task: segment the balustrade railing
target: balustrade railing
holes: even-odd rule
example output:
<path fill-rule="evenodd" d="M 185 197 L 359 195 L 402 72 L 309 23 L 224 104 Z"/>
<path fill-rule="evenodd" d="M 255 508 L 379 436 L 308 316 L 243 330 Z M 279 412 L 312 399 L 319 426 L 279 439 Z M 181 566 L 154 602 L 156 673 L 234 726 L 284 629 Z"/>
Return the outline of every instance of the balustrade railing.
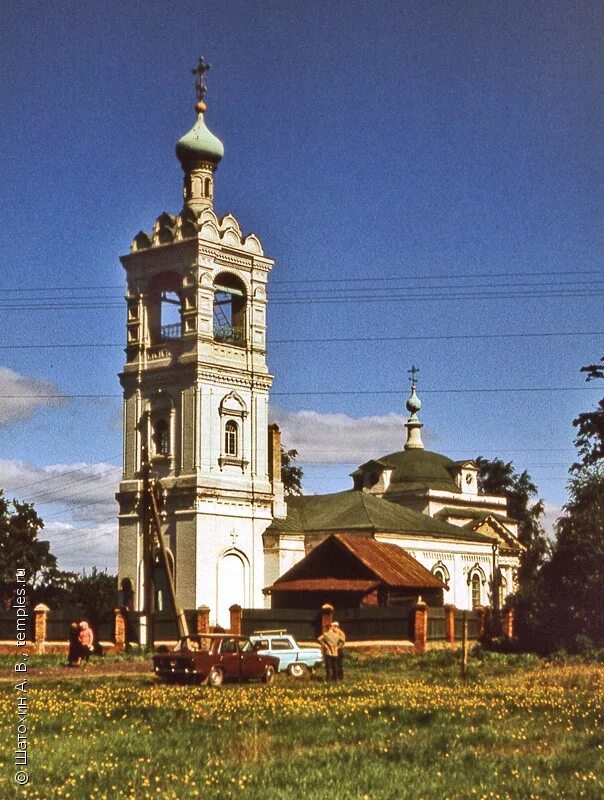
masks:
<path fill-rule="evenodd" d="M 230 344 L 240 345 L 245 343 L 245 332 L 243 326 L 233 326 L 226 324 L 219 324 L 215 323 L 213 329 L 214 341 Z"/>
<path fill-rule="evenodd" d="M 160 332 L 162 340 L 171 340 L 181 338 L 182 334 L 182 327 L 181 323 L 176 323 L 174 324 L 166 325 L 161 327 Z"/>

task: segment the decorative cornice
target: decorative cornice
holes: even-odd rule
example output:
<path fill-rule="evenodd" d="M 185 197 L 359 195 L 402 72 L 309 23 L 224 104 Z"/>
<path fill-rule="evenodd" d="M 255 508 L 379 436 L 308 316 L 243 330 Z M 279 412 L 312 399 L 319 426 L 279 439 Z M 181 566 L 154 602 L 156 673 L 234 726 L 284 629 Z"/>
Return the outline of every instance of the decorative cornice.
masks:
<path fill-rule="evenodd" d="M 266 376 L 264 379 L 255 375 L 253 379 L 246 377 L 239 377 L 232 375 L 225 376 L 220 374 L 221 367 L 216 367 L 217 372 L 204 371 L 197 374 L 197 379 L 210 381 L 218 386 L 238 386 L 252 391 L 253 390 L 267 391 L 271 388 L 273 380 L 272 376 Z"/>

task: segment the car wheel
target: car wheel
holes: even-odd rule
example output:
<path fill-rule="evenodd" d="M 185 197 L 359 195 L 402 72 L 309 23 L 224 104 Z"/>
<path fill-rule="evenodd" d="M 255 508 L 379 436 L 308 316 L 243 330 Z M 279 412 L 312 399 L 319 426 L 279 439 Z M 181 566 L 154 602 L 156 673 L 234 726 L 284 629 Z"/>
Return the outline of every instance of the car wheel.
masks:
<path fill-rule="evenodd" d="M 266 666 L 263 677 L 262 682 L 268 685 L 272 684 L 274 680 L 275 676 L 275 669 L 271 666 Z"/>
<path fill-rule="evenodd" d="M 212 668 L 207 678 L 207 685 L 214 688 L 218 688 L 221 687 L 224 681 L 224 674 L 222 670 L 218 668 Z"/>
<path fill-rule="evenodd" d="M 305 677 L 308 671 L 306 664 L 296 662 L 289 665 L 288 670 L 289 676 L 293 678 L 298 679 Z"/>

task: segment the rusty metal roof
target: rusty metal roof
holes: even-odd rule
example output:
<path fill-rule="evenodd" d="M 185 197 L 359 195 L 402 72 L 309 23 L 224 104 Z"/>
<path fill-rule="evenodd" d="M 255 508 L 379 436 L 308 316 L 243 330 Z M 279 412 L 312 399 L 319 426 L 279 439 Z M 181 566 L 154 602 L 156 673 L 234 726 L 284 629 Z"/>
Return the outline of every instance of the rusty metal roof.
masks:
<path fill-rule="evenodd" d="M 309 552 L 307 556 L 296 564 L 276 581 L 269 589 L 273 591 L 303 591 L 322 590 L 367 591 L 378 584 L 396 588 L 429 589 L 443 589 L 445 585 L 401 547 L 395 544 L 380 542 L 373 538 L 357 534 L 333 534 L 325 539 Z"/>
<path fill-rule="evenodd" d="M 366 592 L 378 585 L 379 581 L 373 580 L 352 579 L 350 580 L 328 577 L 314 578 L 278 582 L 264 591 L 267 593 L 291 591 L 347 591 Z"/>
<path fill-rule="evenodd" d="M 347 534 L 336 534 L 333 538 L 350 551 L 375 574 L 380 581 L 390 586 L 400 586 L 416 588 L 444 588 L 444 584 L 400 546 L 375 540 L 371 538 L 364 538 Z"/>

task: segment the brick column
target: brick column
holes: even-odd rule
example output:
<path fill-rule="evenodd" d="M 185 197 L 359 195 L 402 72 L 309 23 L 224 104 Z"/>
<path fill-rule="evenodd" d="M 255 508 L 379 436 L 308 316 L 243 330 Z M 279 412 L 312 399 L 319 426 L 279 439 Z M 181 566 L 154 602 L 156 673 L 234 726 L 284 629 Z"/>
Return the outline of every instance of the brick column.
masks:
<path fill-rule="evenodd" d="M 209 617 L 210 613 L 210 608 L 207 606 L 201 606 L 197 609 L 196 624 L 196 630 L 197 634 L 206 634 L 210 633 Z"/>
<path fill-rule="evenodd" d="M 426 651 L 428 624 L 428 611 L 426 603 L 420 599 L 415 606 L 414 623 L 414 641 L 415 651 L 418 653 L 422 653 Z"/>
<path fill-rule="evenodd" d="M 229 608 L 230 616 L 230 633 L 236 635 L 240 635 L 242 629 L 241 622 L 242 610 L 241 606 L 235 604 Z"/>
<path fill-rule="evenodd" d="M 455 647 L 455 606 L 447 603 L 444 607 L 445 613 L 445 630 L 446 640 L 451 647 Z"/>
<path fill-rule="evenodd" d="M 333 614 L 334 608 L 329 604 L 324 604 L 321 608 L 321 632 L 323 633 L 327 631 L 331 625 L 333 621 Z"/>
<path fill-rule="evenodd" d="M 503 617 L 503 635 L 510 639 L 514 637 L 514 608 L 509 608 L 504 612 Z"/>
<path fill-rule="evenodd" d="M 486 637 L 488 624 L 489 608 L 485 606 L 477 606 L 474 610 L 478 616 L 478 638 L 481 642 Z"/>
<path fill-rule="evenodd" d="M 38 653 L 43 653 L 47 633 L 47 615 L 50 609 L 44 604 L 40 603 L 34 609 L 34 641 L 35 651 Z"/>
<path fill-rule="evenodd" d="M 114 611 L 114 637 L 115 651 L 119 653 L 124 652 L 126 645 L 126 622 L 123 614 L 120 608 L 116 608 Z"/>

